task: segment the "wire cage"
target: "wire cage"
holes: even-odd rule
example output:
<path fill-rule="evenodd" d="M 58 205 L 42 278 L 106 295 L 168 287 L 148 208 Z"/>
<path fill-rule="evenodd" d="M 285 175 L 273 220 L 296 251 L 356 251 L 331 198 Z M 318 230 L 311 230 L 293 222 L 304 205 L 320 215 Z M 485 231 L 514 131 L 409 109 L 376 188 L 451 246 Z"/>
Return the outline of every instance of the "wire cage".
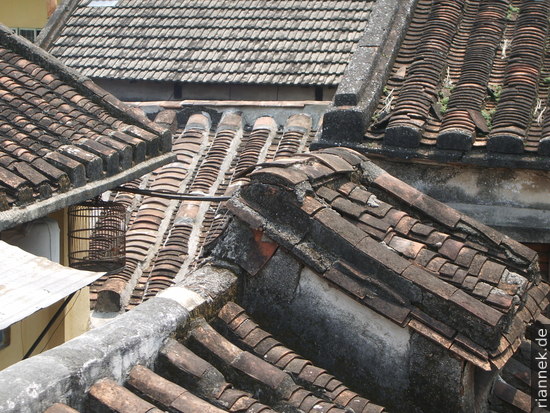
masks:
<path fill-rule="evenodd" d="M 70 267 L 86 270 L 102 272 L 111 272 L 122 269 L 125 264 L 126 211 L 124 206 L 118 203 L 96 198 L 80 204 L 71 206 L 68 211 L 69 263 Z"/>

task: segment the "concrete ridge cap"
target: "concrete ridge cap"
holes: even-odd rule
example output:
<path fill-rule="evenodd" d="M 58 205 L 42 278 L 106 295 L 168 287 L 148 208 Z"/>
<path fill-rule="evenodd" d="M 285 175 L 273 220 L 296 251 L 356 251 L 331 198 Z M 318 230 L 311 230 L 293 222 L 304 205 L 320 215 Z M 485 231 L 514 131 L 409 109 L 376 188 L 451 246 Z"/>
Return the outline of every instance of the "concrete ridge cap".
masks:
<path fill-rule="evenodd" d="M 194 310 L 204 304 L 207 300 L 196 292 L 185 287 L 181 286 L 172 286 L 160 292 L 156 297 L 170 299 L 176 302 L 190 312 Z"/>

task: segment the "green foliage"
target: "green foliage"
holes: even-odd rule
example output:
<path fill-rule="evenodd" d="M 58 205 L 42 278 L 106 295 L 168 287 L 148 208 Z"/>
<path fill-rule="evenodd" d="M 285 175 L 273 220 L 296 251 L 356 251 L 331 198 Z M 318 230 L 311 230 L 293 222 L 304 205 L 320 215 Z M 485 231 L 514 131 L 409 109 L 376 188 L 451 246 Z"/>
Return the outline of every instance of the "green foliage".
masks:
<path fill-rule="evenodd" d="M 440 106 L 440 108 L 441 114 L 445 114 L 447 112 L 448 108 L 449 97 L 447 96 L 445 97 L 441 97 L 438 102 Z"/>
<path fill-rule="evenodd" d="M 514 7 L 516 6 L 509 5 L 507 12 L 506 19 L 508 20 L 512 20 L 515 14 L 516 15 L 519 11 L 519 7 Z"/>
<path fill-rule="evenodd" d="M 502 85 L 489 85 L 490 94 L 495 102 L 498 102 L 500 99 L 502 91 Z"/>
<path fill-rule="evenodd" d="M 492 124 L 492 119 L 496 111 L 496 108 L 495 108 L 488 110 L 486 109 L 482 110 L 481 113 L 484 118 L 489 129 L 491 128 Z"/>

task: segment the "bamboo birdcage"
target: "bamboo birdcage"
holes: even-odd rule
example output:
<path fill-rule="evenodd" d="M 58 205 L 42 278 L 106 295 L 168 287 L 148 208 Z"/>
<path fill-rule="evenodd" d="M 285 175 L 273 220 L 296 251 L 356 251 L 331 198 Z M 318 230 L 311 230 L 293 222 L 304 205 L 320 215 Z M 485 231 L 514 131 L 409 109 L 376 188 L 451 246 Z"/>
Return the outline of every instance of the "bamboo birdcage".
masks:
<path fill-rule="evenodd" d="M 80 204 L 72 206 L 68 210 L 69 265 L 74 268 L 85 270 L 103 272 L 111 272 L 122 269 L 125 264 L 126 211 L 123 205 L 117 203 L 96 198 Z"/>

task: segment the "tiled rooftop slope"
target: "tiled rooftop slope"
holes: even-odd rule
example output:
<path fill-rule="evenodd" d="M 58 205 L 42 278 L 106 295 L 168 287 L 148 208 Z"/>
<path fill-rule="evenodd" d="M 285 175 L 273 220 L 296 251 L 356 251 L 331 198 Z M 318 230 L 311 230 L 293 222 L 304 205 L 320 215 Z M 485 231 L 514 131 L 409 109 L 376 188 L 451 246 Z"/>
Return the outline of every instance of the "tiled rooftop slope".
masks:
<path fill-rule="evenodd" d="M 205 202 L 172 200 L 120 192 L 112 195 L 113 199 L 124 204 L 131 214 L 126 239 L 126 266 L 122 271 L 100 279 L 92 288 L 92 303 L 98 296 L 99 308 L 103 311 L 117 311 L 121 308 L 131 308 L 169 286 L 182 277 L 187 271 L 196 265 L 204 244 L 217 237 L 224 228 L 227 219 L 225 207 L 218 202 Z M 201 195 L 219 196 L 232 193 L 232 187 L 245 181 L 238 176 L 258 164 L 306 150 L 313 136 L 314 126 L 309 115 L 297 114 L 289 117 L 285 125 L 279 125 L 270 117 L 260 117 L 249 127 L 245 127 L 241 114 L 227 111 L 215 125 L 208 114 L 197 113 L 190 116 L 184 129 L 177 132 L 172 150 L 177 160 L 128 185 L 144 189 Z"/>
<path fill-rule="evenodd" d="M 498 154 L 521 154 L 545 157 L 550 156 L 550 113 L 547 109 L 550 83 L 550 56 L 548 52 L 548 22 L 550 3 L 544 0 L 503 0 L 444 1 L 419 0 L 412 20 L 366 135 L 366 144 L 376 151 L 379 146 L 409 148 L 423 150 L 440 149 L 475 153 L 480 151 Z"/>
<path fill-rule="evenodd" d="M 547 306 L 549 286 L 540 281 L 536 253 L 504 235 L 423 194 L 380 169 L 357 152 L 341 148 L 333 148 L 283 159 L 256 169 L 251 175 L 250 185 L 243 187 L 237 197 L 228 202 L 229 209 L 254 230 L 264 234 L 351 297 L 401 326 L 407 326 L 433 340 L 460 357 L 486 370 L 502 368 L 521 343 L 524 330 Z M 232 259 L 253 276 L 273 255 L 273 247 L 248 246 Z"/>
<path fill-rule="evenodd" d="M 320 1 L 261 1 L 173 0 L 155 1 L 121 0 L 113 7 L 88 7 L 89 0 L 81 0 L 57 33 L 52 44 L 47 47 L 50 52 L 71 67 L 90 77 L 108 79 L 127 79 L 211 83 L 241 83 L 307 85 L 337 85 L 361 35 L 367 23 L 372 0 Z"/>
<path fill-rule="evenodd" d="M 380 413 L 386 410 L 351 390 L 334 376 L 289 349 L 254 322 L 240 306 L 229 301 L 209 325 L 203 318 L 196 321 L 187 338 L 181 342 L 171 339 L 158 354 L 154 371 L 140 365 L 134 366 L 129 375 L 124 387 L 109 379 L 102 379 L 91 387 L 87 395 L 89 411 L 113 411 L 124 413 L 173 411 L 184 412 L 216 413 L 224 411 L 254 413 L 283 411 L 287 412 L 362 413 Z M 65 405 L 57 404 L 47 409 L 47 413 L 68 413 L 77 411 Z"/>
<path fill-rule="evenodd" d="M 0 211 L 42 200 L 129 169 L 148 159 L 170 151 L 171 137 L 167 131 L 151 122 L 142 114 L 135 112 L 85 78 L 80 78 L 31 44 L 13 34 L 9 29 L 0 25 Z"/>

